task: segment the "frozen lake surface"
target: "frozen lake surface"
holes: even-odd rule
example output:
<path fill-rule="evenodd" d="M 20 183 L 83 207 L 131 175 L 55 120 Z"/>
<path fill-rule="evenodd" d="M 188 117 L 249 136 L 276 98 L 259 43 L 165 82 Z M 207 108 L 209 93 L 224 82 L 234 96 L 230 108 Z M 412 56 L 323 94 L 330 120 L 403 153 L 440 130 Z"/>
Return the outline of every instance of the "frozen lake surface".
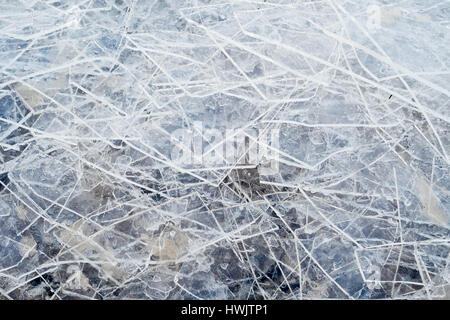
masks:
<path fill-rule="evenodd" d="M 381 299 L 450 299 L 450 6 L 448 1 L 251 0 L 246 1 L 166 0 L 0 0 L 0 299 Z"/>

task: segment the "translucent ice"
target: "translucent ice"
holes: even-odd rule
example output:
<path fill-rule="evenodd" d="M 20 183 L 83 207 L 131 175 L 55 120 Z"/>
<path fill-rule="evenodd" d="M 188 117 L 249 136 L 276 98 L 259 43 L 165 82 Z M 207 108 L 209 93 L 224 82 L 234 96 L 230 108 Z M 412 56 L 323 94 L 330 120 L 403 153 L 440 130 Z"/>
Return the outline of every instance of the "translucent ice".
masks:
<path fill-rule="evenodd" d="M 313 299 L 322 298 L 367 299 L 388 298 L 433 299 L 450 298 L 450 177 L 449 172 L 450 122 L 450 12 L 446 1 L 237 0 L 138 1 L 130 0 L 0 1 L 0 297 L 12 299 L 188 299 Z"/>

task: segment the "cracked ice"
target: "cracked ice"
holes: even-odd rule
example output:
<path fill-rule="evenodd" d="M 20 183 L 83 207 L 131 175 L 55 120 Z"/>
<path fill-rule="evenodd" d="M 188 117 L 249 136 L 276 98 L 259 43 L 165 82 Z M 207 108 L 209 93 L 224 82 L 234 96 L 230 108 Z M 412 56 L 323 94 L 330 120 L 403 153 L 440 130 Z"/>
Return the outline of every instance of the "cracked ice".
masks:
<path fill-rule="evenodd" d="M 378 299 L 382 298 L 437 299 L 450 298 L 450 195 L 449 191 L 450 15 L 448 1 L 239 0 L 235 1 L 171 0 L 0 0 L 0 299 Z"/>

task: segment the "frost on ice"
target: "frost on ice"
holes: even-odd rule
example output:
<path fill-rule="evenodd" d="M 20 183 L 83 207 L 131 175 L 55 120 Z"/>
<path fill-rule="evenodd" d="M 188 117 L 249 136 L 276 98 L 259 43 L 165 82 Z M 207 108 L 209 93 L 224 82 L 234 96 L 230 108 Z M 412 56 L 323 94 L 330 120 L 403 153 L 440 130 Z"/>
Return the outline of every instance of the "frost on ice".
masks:
<path fill-rule="evenodd" d="M 449 191 L 450 105 L 450 10 L 447 1 L 250 0 L 246 1 L 94 0 L 0 0 L 0 298 L 5 299 L 312 299 L 323 298 L 356 299 L 402 298 L 439 299 L 450 297 L 450 195 Z"/>

